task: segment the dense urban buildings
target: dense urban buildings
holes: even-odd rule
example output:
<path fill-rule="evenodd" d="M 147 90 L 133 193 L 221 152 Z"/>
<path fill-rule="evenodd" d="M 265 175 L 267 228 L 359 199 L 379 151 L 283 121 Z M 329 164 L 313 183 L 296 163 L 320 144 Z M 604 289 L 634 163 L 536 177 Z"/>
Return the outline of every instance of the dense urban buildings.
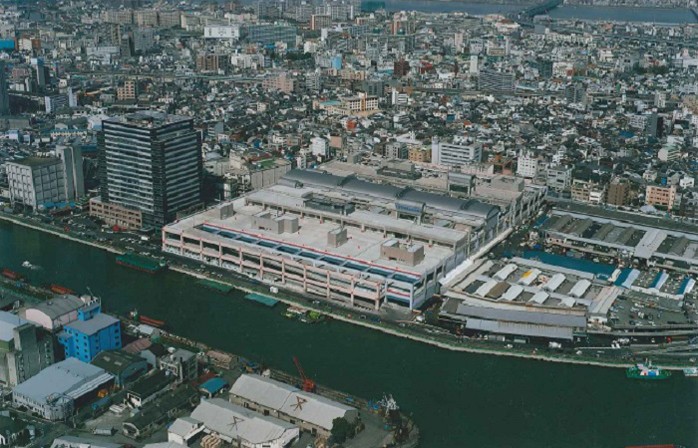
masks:
<path fill-rule="evenodd" d="M 390 396 L 361 400 L 317 386 L 294 358 L 300 379 L 213 348 L 179 338 L 176 326 L 185 321 L 198 331 L 222 318 L 217 308 L 189 312 L 157 307 L 159 291 L 182 273 L 182 290 L 202 286 L 185 299 L 196 307 L 208 301 L 203 288 L 221 296 L 232 288 L 247 287 L 246 299 L 271 307 L 284 301 L 283 316 L 301 324 L 319 323 L 331 317 L 449 348 L 586 363 L 625 365 L 648 358 L 677 367 L 696 367 L 698 331 L 698 71 L 696 10 L 676 9 L 684 17 L 665 21 L 666 8 L 654 8 L 644 23 L 625 20 L 631 5 L 646 5 L 647 0 L 592 0 L 594 4 L 629 6 L 604 10 L 603 20 L 587 20 L 582 11 L 597 6 L 544 4 L 476 5 L 495 14 L 469 15 L 472 6 L 454 2 L 407 4 L 351 0 L 316 1 L 186 2 L 128 0 L 112 3 L 6 4 L 0 19 L 0 219 L 115 252 L 96 264 L 89 256 L 57 264 L 41 262 L 46 250 L 29 237 L 0 266 L 0 381 L 12 394 L 13 416 L 0 415 L 0 446 L 26 437 L 33 446 L 49 446 L 55 434 L 54 448 L 123 448 L 125 436 L 148 448 L 338 446 L 390 445 L 409 425 Z M 101 299 L 70 290 L 89 287 L 110 302 L 128 288 L 155 292 L 114 308 L 124 316 L 103 313 Z M 697 1 L 660 0 L 655 6 L 692 9 Z M 461 429 L 451 424 L 440 445 L 484 445 L 447 439 Z M 14 425 L 15 417 L 30 414 L 50 422 Z M 104 436 L 86 443 L 77 431 Z M 98 273 L 93 276 L 65 274 L 77 269 Z M 445 414 L 460 415 L 441 399 Z M 180 304 L 177 290 L 165 303 Z M 245 328 L 232 315 L 225 323 Z M 431 12 L 399 10 L 421 6 Z"/>

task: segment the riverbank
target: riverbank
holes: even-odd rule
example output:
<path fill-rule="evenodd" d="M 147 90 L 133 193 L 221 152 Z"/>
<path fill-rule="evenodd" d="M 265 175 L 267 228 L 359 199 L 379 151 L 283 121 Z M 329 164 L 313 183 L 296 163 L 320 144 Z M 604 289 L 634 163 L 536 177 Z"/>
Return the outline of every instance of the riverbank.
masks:
<path fill-rule="evenodd" d="M 390 323 L 376 323 L 353 315 L 359 311 L 341 308 L 328 309 L 310 304 L 305 296 L 294 297 L 298 292 L 284 290 L 279 294 L 271 294 L 266 285 L 253 286 L 241 278 L 235 281 L 209 276 L 180 265 L 171 265 L 169 270 L 199 279 L 210 279 L 247 293 L 259 293 L 271 296 L 280 302 L 290 306 L 298 306 L 324 315 L 336 320 L 402 338 L 440 348 L 449 351 L 528 359 L 540 361 L 611 368 L 627 368 L 634 364 L 626 362 L 616 362 L 612 360 L 571 357 L 563 353 L 555 354 L 539 353 L 535 348 L 524 351 L 519 348 L 491 347 L 484 346 L 487 342 L 472 340 L 463 340 L 449 334 L 427 335 L 421 333 L 431 330 L 425 327 L 416 331 Z M 45 233 L 74 242 L 83 244 L 115 254 L 121 254 L 125 251 L 111 246 L 78 238 L 63 232 L 0 213 L 0 220 Z M 666 369 L 680 370 L 689 365 L 674 365 L 662 364 Z M 177 256 L 177 261 L 183 261 Z"/>

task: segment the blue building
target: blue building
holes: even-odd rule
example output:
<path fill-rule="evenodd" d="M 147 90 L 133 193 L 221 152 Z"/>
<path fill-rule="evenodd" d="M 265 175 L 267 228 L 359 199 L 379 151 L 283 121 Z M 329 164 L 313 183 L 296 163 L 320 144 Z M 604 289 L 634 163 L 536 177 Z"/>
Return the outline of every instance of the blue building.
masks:
<path fill-rule="evenodd" d="M 59 343 L 64 347 L 66 359 L 72 357 L 88 363 L 99 353 L 106 350 L 120 349 L 122 345 L 120 321 L 114 317 L 101 313 L 101 303 L 93 302 L 77 310 L 77 320 L 65 325 L 62 332 L 58 336 Z"/>

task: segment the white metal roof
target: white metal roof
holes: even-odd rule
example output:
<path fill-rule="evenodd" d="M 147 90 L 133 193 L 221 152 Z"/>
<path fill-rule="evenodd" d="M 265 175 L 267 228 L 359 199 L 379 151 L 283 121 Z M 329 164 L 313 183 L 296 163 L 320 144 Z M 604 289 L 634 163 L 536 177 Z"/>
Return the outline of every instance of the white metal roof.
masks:
<path fill-rule="evenodd" d="M 583 296 L 591 285 L 590 281 L 586 279 L 581 279 L 574 285 L 570 291 L 569 295 L 578 298 Z"/>
<path fill-rule="evenodd" d="M 528 286 L 535 281 L 537 277 L 541 274 L 541 272 L 537 267 L 526 272 L 520 277 L 519 282 L 520 283 L 524 285 Z"/>
<path fill-rule="evenodd" d="M 255 445 L 272 442 L 283 437 L 285 432 L 291 430 L 299 431 L 297 426 L 272 417 L 264 416 L 258 413 L 219 398 L 202 401 L 192 413 L 191 418 L 202 422 L 207 429 L 224 436 L 231 440 L 241 439 Z"/>
<path fill-rule="evenodd" d="M 542 305 L 548 298 L 549 296 L 546 292 L 542 291 L 540 291 L 535 294 L 529 299 L 529 302 L 531 302 Z"/>
<path fill-rule="evenodd" d="M 517 265 L 513 263 L 509 263 L 498 271 L 498 272 L 493 275 L 493 277 L 499 280 L 503 281 L 517 269 Z"/>
<path fill-rule="evenodd" d="M 481 297 L 485 297 L 497 284 L 498 283 L 496 280 L 490 279 L 484 283 L 476 290 L 475 294 Z"/>
<path fill-rule="evenodd" d="M 555 291 L 565 280 L 565 275 L 560 273 L 555 273 L 544 286 L 544 289 L 546 289 L 550 291 Z"/>
<path fill-rule="evenodd" d="M 356 413 L 355 409 L 338 402 L 333 401 L 318 395 L 301 391 L 295 387 L 258 375 L 244 374 L 232 385 L 231 394 L 236 395 L 279 411 L 296 418 L 313 424 L 331 431 L 333 420 L 338 417 L 347 417 L 348 413 Z"/>
<path fill-rule="evenodd" d="M 507 291 L 501 296 L 501 300 L 510 301 L 514 300 L 515 299 L 523 292 L 524 288 L 520 285 L 511 285 Z"/>

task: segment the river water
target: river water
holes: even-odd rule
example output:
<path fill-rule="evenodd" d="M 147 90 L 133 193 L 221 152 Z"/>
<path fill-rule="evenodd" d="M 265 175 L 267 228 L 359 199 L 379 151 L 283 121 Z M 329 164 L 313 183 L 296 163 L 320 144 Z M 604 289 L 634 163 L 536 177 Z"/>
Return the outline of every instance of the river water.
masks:
<path fill-rule="evenodd" d="M 422 431 L 422 446 L 426 448 L 489 447 L 620 447 L 636 444 L 678 443 L 690 446 L 698 445 L 698 380 L 690 380 L 677 373 L 669 381 L 653 383 L 626 380 L 623 370 L 558 364 L 501 357 L 455 353 L 334 321 L 313 326 L 282 318 L 280 307 L 271 309 L 242 299 L 241 294 L 222 295 L 197 286 L 192 278 L 172 272 L 153 277 L 115 265 L 112 254 L 35 231 L 0 222 L 0 265 L 28 274 L 33 283 L 58 283 L 79 291 L 89 288 L 102 298 L 106 312 L 124 313 L 136 307 L 147 316 L 165 320 L 176 333 L 290 372 L 294 371 L 292 356 L 298 355 L 307 373 L 323 384 L 366 398 L 378 398 L 383 392 L 392 393 L 400 405 L 415 418 Z M 20 266 L 25 259 L 41 268 L 28 271 Z"/>

